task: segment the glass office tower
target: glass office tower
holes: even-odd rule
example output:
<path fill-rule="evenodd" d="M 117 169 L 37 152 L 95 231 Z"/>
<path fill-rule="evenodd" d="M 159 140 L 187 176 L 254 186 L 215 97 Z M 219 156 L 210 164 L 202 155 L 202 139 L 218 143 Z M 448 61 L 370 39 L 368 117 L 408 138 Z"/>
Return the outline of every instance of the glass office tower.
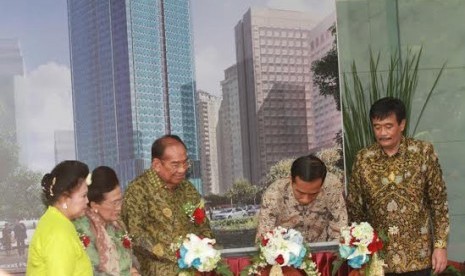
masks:
<path fill-rule="evenodd" d="M 69 27 L 74 115 L 77 158 L 87 163 L 91 168 L 101 165 L 107 165 L 115 168 L 124 186 L 151 165 L 151 145 L 156 138 L 168 133 L 179 135 L 187 145 L 189 157 L 195 162 L 191 174 L 191 180 L 201 192 L 196 114 L 195 105 L 195 88 L 190 6 L 189 0 L 166 1 L 162 0 L 133 1 L 129 0 L 68 0 Z"/>

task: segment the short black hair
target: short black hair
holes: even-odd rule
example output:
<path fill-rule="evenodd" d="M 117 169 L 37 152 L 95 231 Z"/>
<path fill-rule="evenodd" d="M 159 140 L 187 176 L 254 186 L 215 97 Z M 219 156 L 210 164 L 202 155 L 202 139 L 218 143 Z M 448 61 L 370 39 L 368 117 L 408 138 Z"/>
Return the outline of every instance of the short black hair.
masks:
<path fill-rule="evenodd" d="M 292 163 L 291 170 L 291 175 L 292 181 L 295 181 L 295 178 L 298 177 L 303 181 L 308 182 L 313 181 L 321 178 L 323 183 L 324 182 L 327 172 L 326 166 L 323 161 L 311 153 L 310 155 L 304 156 L 298 158 Z"/>
<path fill-rule="evenodd" d="M 98 204 L 104 200 L 104 194 L 112 191 L 119 186 L 119 181 L 115 171 L 111 168 L 106 166 L 101 166 L 94 169 L 92 173 L 92 184 L 88 188 L 88 197 L 89 203 L 94 202 Z"/>
<path fill-rule="evenodd" d="M 60 196 L 72 193 L 75 189 L 79 187 L 81 183 L 85 180 L 89 173 L 89 168 L 85 163 L 75 160 L 67 160 L 62 162 L 55 166 L 53 170 L 49 173 L 45 174 L 42 179 L 41 183 L 43 194 L 43 199 L 44 203 L 48 206 L 55 204 L 58 200 Z"/>
<path fill-rule="evenodd" d="M 391 97 L 385 97 L 378 100 L 371 106 L 370 113 L 370 120 L 373 121 L 373 119 L 378 119 L 382 120 L 393 114 L 395 114 L 398 124 L 400 124 L 406 117 L 406 109 L 404 103 L 399 99 Z"/>
<path fill-rule="evenodd" d="M 151 154 L 152 160 L 156 158 L 160 159 L 163 157 L 165 149 L 170 145 L 173 144 L 173 140 L 183 145 L 186 150 L 188 150 L 186 146 L 179 136 L 170 134 L 161 137 L 155 140 L 153 144 L 152 143 Z"/>

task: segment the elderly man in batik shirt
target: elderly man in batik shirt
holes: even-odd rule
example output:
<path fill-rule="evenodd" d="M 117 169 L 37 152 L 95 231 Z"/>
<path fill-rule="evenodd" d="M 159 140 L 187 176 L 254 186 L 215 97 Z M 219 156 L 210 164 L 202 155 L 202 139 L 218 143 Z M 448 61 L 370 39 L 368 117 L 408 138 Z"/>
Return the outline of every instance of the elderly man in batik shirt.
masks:
<path fill-rule="evenodd" d="M 336 240 L 340 237 L 340 228 L 347 225 L 347 214 L 345 202 L 343 195 L 344 187 L 340 180 L 334 175 L 330 173 L 326 176 L 327 171 L 324 163 L 318 158 L 312 155 L 297 158 L 293 163 L 291 169 L 291 177 L 288 179 L 280 179 L 271 184 L 263 195 L 259 216 L 259 223 L 257 231 L 257 239 L 264 233 L 278 226 L 294 229 L 300 231 L 307 242 L 316 242 Z"/>
<path fill-rule="evenodd" d="M 185 145 L 177 135 L 167 135 L 155 141 L 152 147 L 152 167 L 130 183 L 124 197 L 122 217 L 128 228 L 130 234 L 133 238 L 134 252 L 140 263 L 142 275 L 176 275 L 177 266 L 175 253 L 170 250 L 171 243 L 175 242 L 182 236 L 191 233 L 211 238 L 213 236 L 207 218 L 199 224 L 192 220 L 190 215 L 185 212 L 183 208 L 185 204 L 199 205 L 201 198 L 193 185 L 185 179 L 190 164 L 188 159 Z"/>
<path fill-rule="evenodd" d="M 389 240 L 385 247 L 386 253 L 385 259 L 387 275 L 430 275 L 432 268 L 436 274 L 443 271 L 447 264 L 447 256 L 446 249 L 449 230 L 449 221 L 446 188 L 436 153 L 430 143 L 403 137 L 402 133 L 405 127 L 405 106 L 400 100 L 392 98 L 383 98 L 374 103 L 370 111 L 370 117 L 377 143 L 362 150 L 358 153 L 353 167 L 352 176 L 348 189 L 348 211 L 350 220 L 357 222 L 367 221 L 379 232 L 388 233 Z"/>

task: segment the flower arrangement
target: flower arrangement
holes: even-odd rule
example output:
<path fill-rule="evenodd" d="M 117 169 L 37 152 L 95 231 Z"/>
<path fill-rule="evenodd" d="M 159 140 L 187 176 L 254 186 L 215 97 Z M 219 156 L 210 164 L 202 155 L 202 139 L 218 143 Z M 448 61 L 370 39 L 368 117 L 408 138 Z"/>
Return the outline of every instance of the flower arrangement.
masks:
<path fill-rule="evenodd" d="M 204 223 L 206 219 L 206 215 L 204 206 L 204 202 L 202 199 L 197 206 L 189 202 L 183 205 L 183 209 L 186 214 L 190 219 L 193 222 L 198 225 Z"/>
<path fill-rule="evenodd" d="M 374 276 L 384 275 L 383 266 L 384 268 L 384 262 L 379 258 L 378 253 L 383 247 L 383 241 L 368 222 L 362 222 L 360 223 L 353 223 L 349 226 L 343 227 L 341 229 L 341 238 L 339 246 L 339 256 L 338 261 L 334 262 L 333 273 L 331 274 L 335 275 L 340 265 L 346 260 L 347 260 L 349 266 L 355 269 L 359 269 L 364 270 L 365 275 L 376 275 Z"/>
<path fill-rule="evenodd" d="M 233 275 L 225 263 L 221 262 L 221 256 L 220 251 L 215 249 L 213 246 L 216 242 L 214 239 L 204 238 L 198 236 L 194 234 L 188 234 L 183 238 L 181 237 L 179 241 L 171 245 L 171 249 L 175 252 L 179 269 L 180 269 L 179 275 L 195 275 L 196 272 L 209 272 L 214 271 L 219 275 L 231 276 Z"/>
<path fill-rule="evenodd" d="M 271 271 L 281 270 L 284 267 L 292 267 L 304 271 L 307 275 L 316 276 L 320 275 L 316 267 L 316 265 L 312 260 L 310 250 L 306 245 L 300 232 L 293 229 L 287 229 L 279 226 L 274 229 L 264 234 L 261 238 L 258 244 L 259 254 L 252 259 L 252 265 L 248 266 L 241 272 L 241 276 L 254 275 L 259 275 L 264 268 L 268 266 L 272 266 Z"/>

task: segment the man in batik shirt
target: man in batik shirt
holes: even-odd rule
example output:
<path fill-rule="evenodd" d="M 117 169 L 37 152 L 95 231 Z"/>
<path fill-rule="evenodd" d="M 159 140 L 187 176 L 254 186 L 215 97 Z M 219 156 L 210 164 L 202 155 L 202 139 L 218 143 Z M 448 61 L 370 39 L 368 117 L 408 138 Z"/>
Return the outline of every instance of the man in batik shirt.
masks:
<path fill-rule="evenodd" d="M 360 222 L 365 221 L 369 222 L 378 232 L 382 231 L 388 235 L 389 240 L 385 247 L 386 255 L 384 260 L 387 264 L 386 272 L 390 275 L 422 275 L 429 276 L 432 268 L 436 274 L 443 271 L 447 264 L 447 253 L 446 249 L 449 230 L 449 221 L 446 188 L 437 156 L 431 144 L 426 142 L 404 137 L 402 133 L 406 124 L 406 113 L 404 104 L 400 100 L 388 97 L 379 100 L 372 105 L 370 112 L 370 117 L 377 143 L 363 149 L 358 153 L 353 167 L 352 176 L 348 189 L 348 211 L 350 221 Z"/>
<path fill-rule="evenodd" d="M 139 261 L 142 275 L 176 275 L 178 268 L 175 253 L 170 250 L 171 243 L 176 242 L 179 237 L 192 233 L 212 238 L 212 234 L 208 220 L 205 218 L 204 222 L 198 224 L 184 211 L 183 206 L 187 204 L 198 205 L 201 199 L 199 194 L 193 185 L 185 179 L 186 173 L 190 166 L 185 145 L 179 137 L 174 135 L 166 135 L 155 141 L 152 146 L 152 166 L 140 176 L 130 183 L 124 197 L 122 217 L 128 228 L 129 233 L 132 237 L 134 252 Z"/>
<path fill-rule="evenodd" d="M 340 180 L 334 175 L 329 173 L 326 178 L 327 170 L 325 164 L 318 158 L 312 155 L 308 155 L 299 158 L 294 161 L 291 168 L 291 177 L 288 179 L 281 179 L 276 181 L 269 186 L 263 196 L 259 216 L 259 223 L 257 231 L 257 239 L 263 234 L 277 226 L 292 228 L 301 232 L 306 242 L 316 242 L 336 240 L 340 237 L 340 228 L 347 225 L 347 214 L 345 202 L 343 195 L 344 187 Z"/>

